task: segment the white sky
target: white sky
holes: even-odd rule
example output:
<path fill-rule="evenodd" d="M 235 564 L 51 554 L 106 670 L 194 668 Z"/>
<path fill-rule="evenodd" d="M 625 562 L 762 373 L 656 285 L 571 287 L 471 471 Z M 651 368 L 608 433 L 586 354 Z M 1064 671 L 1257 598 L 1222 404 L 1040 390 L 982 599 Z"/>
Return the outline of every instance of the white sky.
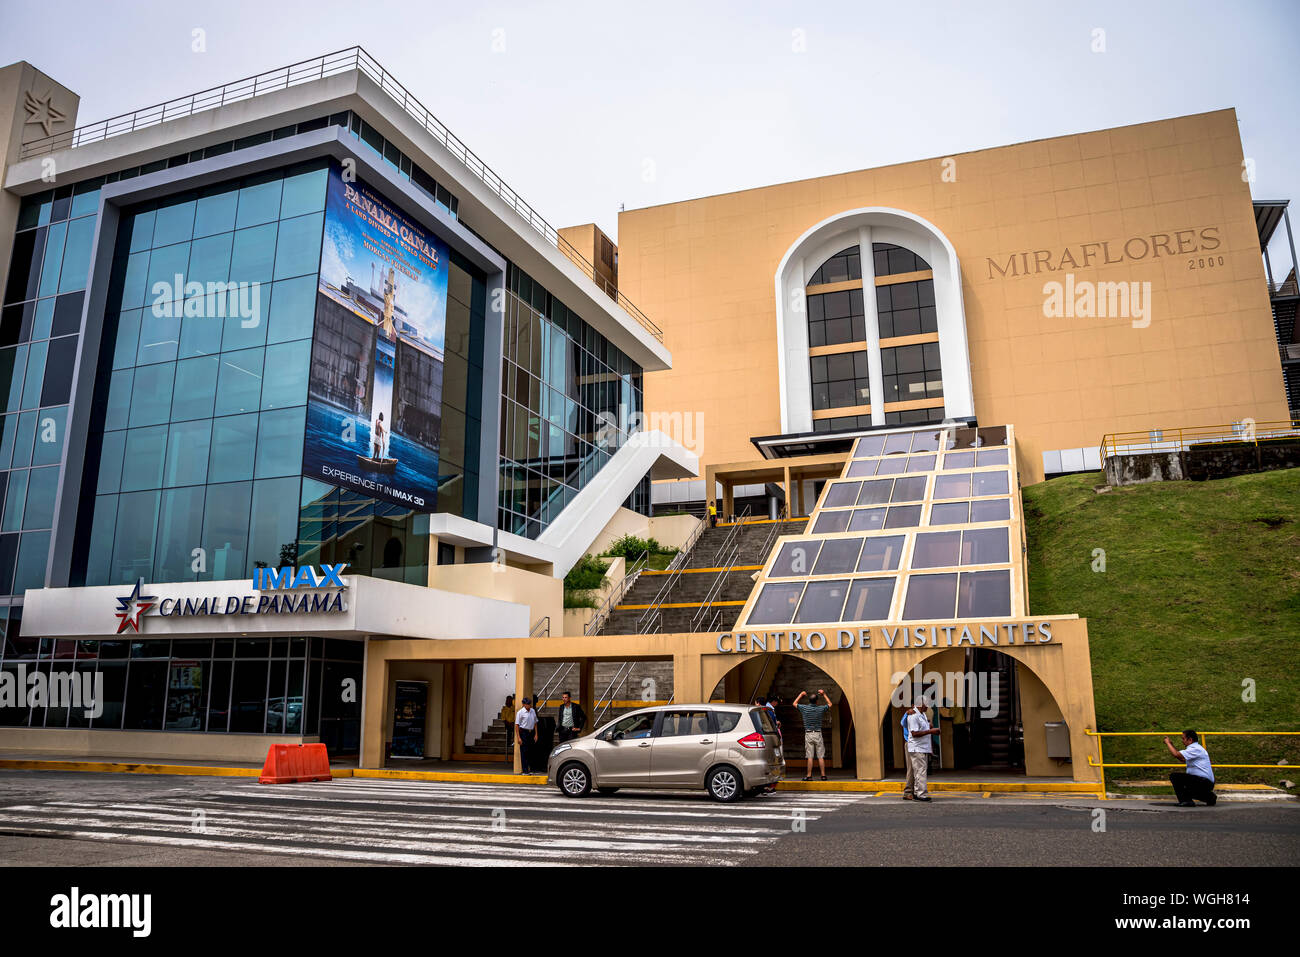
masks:
<path fill-rule="evenodd" d="M 552 3 L 233 0 L 131 3 L 0 0 L 0 63 L 26 59 L 81 95 L 80 123 L 88 123 L 355 44 L 363 46 L 556 227 L 593 221 L 614 236 L 620 202 L 629 208 L 1010 143 L 1229 107 L 1237 108 L 1246 156 L 1255 161 L 1255 198 L 1300 200 L 1300 49 L 1300 3 L 1295 0 L 1178 0 L 1174 2 L 867 2 L 590 2 Z M 206 30 L 206 53 L 191 50 L 194 29 Z M 1105 30 L 1105 53 L 1092 52 L 1095 28 Z M 795 52 L 797 29 L 806 49 Z"/>

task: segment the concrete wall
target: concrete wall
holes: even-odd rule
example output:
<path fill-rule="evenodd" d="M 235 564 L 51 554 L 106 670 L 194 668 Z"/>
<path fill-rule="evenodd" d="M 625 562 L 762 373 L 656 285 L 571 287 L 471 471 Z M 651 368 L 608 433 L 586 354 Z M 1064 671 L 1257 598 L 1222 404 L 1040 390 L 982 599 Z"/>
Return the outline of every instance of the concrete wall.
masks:
<path fill-rule="evenodd" d="M 701 520 L 691 515 L 674 515 L 651 518 L 621 507 L 612 519 L 592 542 L 587 554 L 603 554 L 613 541 L 627 534 L 642 538 L 653 538 L 666 547 L 680 548 L 690 536 Z"/>
<path fill-rule="evenodd" d="M 444 665 L 439 662 L 397 662 L 390 665 L 388 677 L 388 699 L 390 703 L 384 718 L 384 740 L 391 743 L 394 723 L 394 713 L 392 704 L 395 700 L 395 691 L 397 680 L 427 681 L 429 691 L 426 714 L 425 757 L 436 757 L 441 754 L 443 743 Z"/>
<path fill-rule="evenodd" d="M 263 762 L 271 745 L 314 742 L 319 739 L 313 736 L 199 733 L 185 732 L 23 728 L 4 728 L 0 733 L 0 751 L 7 753 L 133 758 L 168 759 L 183 763 L 199 763 L 204 761 Z"/>
<path fill-rule="evenodd" d="M 563 619 L 563 584 L 561 579 L 511 566 L 491 563 L 432 565 L 429 570 L 429 586 L 462 594 L 501 600 L 528 606 L 528 626 L 525 632 L 530 631 L 543 617 L 550 616 L 552 634 Z"/>

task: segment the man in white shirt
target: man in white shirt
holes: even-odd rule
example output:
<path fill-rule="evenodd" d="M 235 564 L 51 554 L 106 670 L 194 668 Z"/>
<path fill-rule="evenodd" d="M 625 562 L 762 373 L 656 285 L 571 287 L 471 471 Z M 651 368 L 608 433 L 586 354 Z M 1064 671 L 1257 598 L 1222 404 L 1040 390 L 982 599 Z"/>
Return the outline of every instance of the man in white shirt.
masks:
<path fill-rule="evenodd" d="M 1185 761 L 1187 771 L 1170 773 L 1170 779 L 1180 807 L 1195 807 L 1195 800 L 1201 800 L 1208 806 L 1213 806 L 1218 802 L 1214 790 L 1214 775 L 1208 753 L 1198 741 L 1198 734 L 1193 730 L 1189 729 L 1182 732 L 1184 750 L 1180 751 L 1172 744 L 1169 737 L 1164 738 L 1165 745 L 1175 757 Z"/>
<path fill-rule="evenodd" d="M 908 766 L 903 799 L 930 802 L 927 787 L 928 761 L 932 750 L 931 736 L 938 733 L 938 729 L 932 729 L 926 715 L 926 703 L 924 697 L 918 696 L 915 700 L 915 706 L 906 713 L 906 745 Z"/>
<path fill-rule="evenodd" d="M 533 773 L 530 768 L 530 760 L 533 756 L 536 738 L 537 713 L 532 704 L 531 698 L 525 696 L 522 701 L 523 707 L 516 713 L 515 720 L 516 739 L 521 765 L 521 773 L 526 774 Z"/>

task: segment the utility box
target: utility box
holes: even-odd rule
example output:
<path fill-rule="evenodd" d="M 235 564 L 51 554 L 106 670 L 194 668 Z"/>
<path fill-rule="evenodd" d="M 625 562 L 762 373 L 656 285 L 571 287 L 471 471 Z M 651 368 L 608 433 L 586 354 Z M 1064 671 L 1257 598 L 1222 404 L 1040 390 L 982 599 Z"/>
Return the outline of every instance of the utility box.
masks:
<path fill-rule="evenodd" d="M 1062 721 L 1057 722 L 1045 722 L 1044 726 L 1046 741 L 1046 749 L 1047 757 L 1055 759 L 1070 760 L 1071 756 L 1068 725 Z"/>

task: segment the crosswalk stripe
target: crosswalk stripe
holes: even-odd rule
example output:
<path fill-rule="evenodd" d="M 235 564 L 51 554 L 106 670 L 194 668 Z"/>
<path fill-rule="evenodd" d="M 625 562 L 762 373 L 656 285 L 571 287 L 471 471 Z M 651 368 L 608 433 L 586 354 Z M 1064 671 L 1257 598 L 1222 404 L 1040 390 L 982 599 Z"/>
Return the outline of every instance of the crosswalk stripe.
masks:
<path fill-rule="evenodd" d="M 327 858 L 361 863 L 462 865 L 467 866 L 572 863 L 591 865 L 652 864 L 736 864 L 789 833 L 797 810 L 806 822 L 862 799 L 863 795 L 780 793 L 725 807 L 696 794 L 658 799 L 629 795 L 572 800 L 554 790 L 505 785 L 342 780 L 327 783 L 266 787 L 251 782 L 200 792 L 174 790 L 154 799 L 94 805 L 78 801 L 50 801 L 0 807 L 0 832 L 113 842 Z M 195 811 L 202 811 L 202 831 L 195 832 Z"/>

